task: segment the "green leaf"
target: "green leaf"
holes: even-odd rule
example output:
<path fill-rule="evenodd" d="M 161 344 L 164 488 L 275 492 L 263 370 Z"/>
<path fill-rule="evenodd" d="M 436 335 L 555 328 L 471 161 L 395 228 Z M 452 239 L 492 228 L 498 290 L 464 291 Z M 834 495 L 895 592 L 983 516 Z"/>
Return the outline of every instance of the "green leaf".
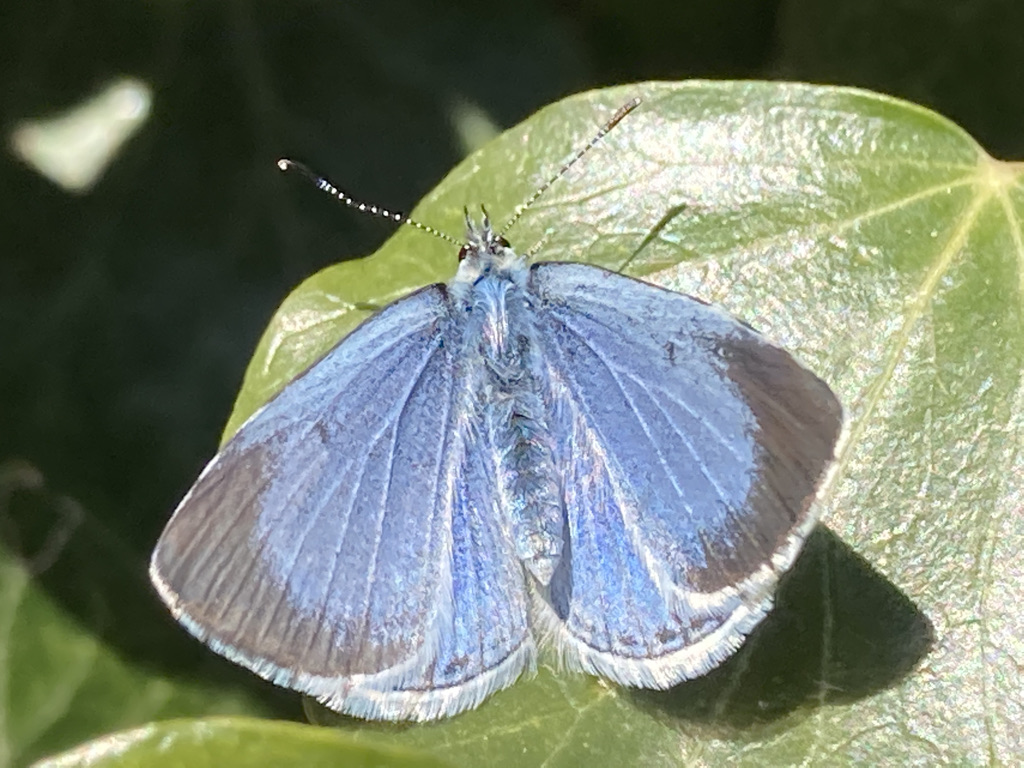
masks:
<path fill-rule="evenodd" d="M 456 765 L 526 766 L 723 764 L 1012 762 L 1020 752 L 1024 717 L 1020 707 L 1024 576 L 1014 562 L 1024 543 L 1021 442 L 1024 259 L 1022 168 L 993 160 L 957 126 L 920 107 L 858 90 L 780 84 L 687 82 L 638 85 L 588 93 L 551 105 L 462 162 L 414 211 L 415 219 L 460 236 L 463 206 L 484 203 L 500 223 L 622 104 L 638 94 L 645 102 L 532 208 L 507 236 L 523 252 L 542 242 L 537 258 L 581 260 L 624 271 L 720 304 L 796 353 L 833 386 L 847 408 L 848 429 L 825 501 L 824 520 L 779 593 L 777 608 L 734 658 L 710 675 L 666 692 L 636 692 L 542 666 L 539 672 L 462 716 L 428 725 L 373 724 L 335 716 L 310 703 L 311 718 L 339 727 L 346 738 L 422 749 Z M 378 307 L 455 272 L 453 247 L 405 226 L 373 257 L 331 267 L 306 281 L 288 298 L 259 343 L 225 434 L 230 435 L 255 409 Z M 13 681 L 20 662 L 39 660 L 24 641 L 5 663 L 12 697 L 25 701 L 33 686 Z M 5 586 L 0 620 L 32 625 Z M 32 590 L 31 572 L 0 554 L 0 564 L 22 575 L 7 582 Z M 55 678 L 73 662 L 64 659 L 39 690 L 75 685 Z M 25 744 L 25 728 L 7 740 Z"/>
<path fill-rule="evenodd" d="M 846 407 L 849 425 L 833 481 L 827 489 L 824 522 L 779 598 L 780 607 L 739 656 L 715 674 L 665 694 L 643 694 L 548 670 L 494 698 L 478 710 L 437 725 L 403 729 L 342 720 L 353 733 L 385 733 L 463 764 L 570 766 L 595 760 L 609 764 L 673 765 L 682 762 L 773 764 L 823 760 L 891 762 L 1009 758 L 1024 722 L 1010 701 L 1020 688 L 1021 626 L 1015 606 L 1024 590 L 1013 555 L 1024 542 L 1021 501 L 1022 248 L 1020 166 L 993 161 L 964 131 L 934 113 L 894 99 L 849 89 L 780 84 L 695 82 L 631 86 L 584 94 L 550 106 L 467 159 L 415 209 L 415 218 L 459 236 L 463 206 L 484 205 L 501 222 L 621 105 L 638 94 L 644 102 L 526 214 L 508 236 L 522 251 L 544 241 L 537 258 L 589 261 L 719 303 L 791 349 L 833 385 Z M 291 294 L 258 346 L 226 435 L 271 394 L 379 307 L 430 281 L 446 280 L 456 268 L 453 247 L 406 227 L 369 259 L 330 266 Z"/>
<path fill-rule="evenodd" d="M 176 720 L 148 725 L 129 732 L 111 734 L 51 759 L 38 763 L 36 768 L 150 768 L 173 765 L 191 768 L 220 768 L 224 766 L 260 768 L 336 768 L 441 768 L 444 764 L 439 759 L 386 745 L 356 744 L 350 736 L 335 730 L 291 723 L 241 718 L 211 718 L 204 720 Z"/>

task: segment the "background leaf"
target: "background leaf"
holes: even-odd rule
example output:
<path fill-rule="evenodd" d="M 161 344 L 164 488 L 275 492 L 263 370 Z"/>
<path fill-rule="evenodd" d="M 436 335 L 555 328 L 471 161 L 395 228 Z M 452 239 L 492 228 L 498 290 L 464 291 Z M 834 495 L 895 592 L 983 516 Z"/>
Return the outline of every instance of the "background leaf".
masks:
<path fill-rule="evenodd" d="M 342 764 L 347 768 L 442 768 L 443 763 L 433 758 L 390 746 L 356 744 L 344 734 L 334 730 L 290 723 L 240 718 L 209 718 L 201 721 L 169 721 L 153 724 L 128 732 L 114 734 L 39 764 L 39 768 L 126 768 L 134 766 L 141 768 L 171 763 L 196 768 L 218 768 L 225 765 L 256 768 L 271 766 L 279 768 L 333 768 Z"/>
<path fill-rule="evenodd" d="M 605 83 L 693 76 L 786 77 L 870 85 L 941 109 L 1001 157 L 1019 156 L 1023 6 L 989 0 L 896 4 L 870 0 L 756 2 L 521 3 L 498 8 L 457 2 L 435 11 L 417 3 L 112 4 L 101 0 L 16 0 L 0 8 L 0 105 L 6 141 L 18 120 L 53 116 L 126 73 L 153 87 L 152 117 L 89 194 L 66 195 L 7 153 L 0 153 L 0 236 L 0 765 L 21 764 L 151 720 L 231 714 L 303 719 L 297 696 L 261 683 L 193 642 L 171 621 L 146 582 L 145 561 L 168 514 L 213 451 L 253 347 L 273 309 L 299 280 L 348 256 L 369 253 L 392 231 L 388 224 L 349 213 L 273 168 L 281 154 L 305 160 L 360 197 L 405 209 L 492 131 L 515 123 L 556 96 Z M 753 763 L 1012 762 L 1021 751 L 1019 576 L 1011 565 L 1020 545 L 1020 168 L 991 160 L 966 134 L 920 108 L 860 94 L 729 83 L 682 87 L 707 113 L 650 99 L 511 233 L 521 249 L 551 230 L 543 253 L 614 263 L 643 244 L 628 270 L 720 302 L 799 353 L 840 391 L 854 424 L 826 518 L 782 591 L 778 609 L 733 664 L 668 694 L 642 695 L 542 672 L 464 718 L 424 729 L 346 724 L 356 737 L 421 746 L 456 762 L 567 765 L 587 759 Z M 425 199 L 417 215 L 458 235 L 460 205 L 483 202 L 499 217 L 628 95 L 611 92 L 564 104 L 520 128 L 529 144 L 505 144 L 505 158 L 483 154 L 481 174 L 461 165 L 466 187 L 447 182 L 437 208 Z M 249 408 L 296 364 L 337 339 L 358 317 L 345 302 L 391 300 L 411 284 L 450 276 L 453 253 L 441 243 L 400 230 L 380 257 L 354 268 L 321 332 L 298 333 L 254 357 L 238 408 Z M 628 173 L 660 168 L 646 188 Z"/>

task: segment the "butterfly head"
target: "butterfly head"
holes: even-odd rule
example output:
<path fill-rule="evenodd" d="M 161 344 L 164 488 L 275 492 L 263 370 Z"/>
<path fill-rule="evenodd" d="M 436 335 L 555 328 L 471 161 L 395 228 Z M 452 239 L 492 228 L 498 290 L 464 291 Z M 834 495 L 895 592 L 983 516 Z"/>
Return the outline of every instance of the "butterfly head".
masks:
<path fill-rule="evenodd" d="M 514 279 L 522 272 L 525 266 L 525 260 L 514 251 L 507 240 L 499 233 L 495 232 L 485 209 L 481 208 L 481 219 L 475 220 L 466 209 L 466 239 L 458 254 L 459 262 L 458 270 L 452 282 L 452 286 L 472 287 L 487 277 Z"/>

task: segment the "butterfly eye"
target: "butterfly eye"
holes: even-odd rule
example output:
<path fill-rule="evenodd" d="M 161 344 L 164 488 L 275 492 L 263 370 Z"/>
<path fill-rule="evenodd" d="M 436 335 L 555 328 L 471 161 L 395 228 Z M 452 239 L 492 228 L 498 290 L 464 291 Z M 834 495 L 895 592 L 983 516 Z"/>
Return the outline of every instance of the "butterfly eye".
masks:
<path fill-rule="evenodd" d="M 460 249 L 458 255 L 458 259 L 460 263 L 469 255 L 470 249 L 470 245 L 463 245 Z"/>
<path fill-rule="evenodd" d="M 505 238 L 500 236 L 495 239 L 498 245 L 504 248 L 511 248 L 509 241 Z"/>

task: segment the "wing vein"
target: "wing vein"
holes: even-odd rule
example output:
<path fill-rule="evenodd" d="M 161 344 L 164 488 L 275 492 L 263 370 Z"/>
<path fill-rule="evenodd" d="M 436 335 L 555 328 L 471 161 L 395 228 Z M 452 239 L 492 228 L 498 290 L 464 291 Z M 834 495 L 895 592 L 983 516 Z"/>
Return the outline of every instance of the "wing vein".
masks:
<path fill-rule="evenodd" d="M 210 542 L 204 537 L 196 535 L 191 538 L 190 544 L 203 546 L 205 553 L 204 558 L 192 564 L 192 569 L 194 573 L 208 572 L 211 559 L 215 553 L 224 553 L 226 548 L 222 546 L 224 542 L 233 529 L 233 525 L 223 525 L 216 542 Z M 272 479 L 268 473 L 247 497 L 247 501 L 243 504 L 235 505 L 235 520 L 242 510 L 248 508 L 255 497 L 263 491 Z M 217 483 L 208 488 L 204 488 L 204 492 L 194 497 L 186 497 L 186 502 L 191 503 L 195 500 L 205 497 L 221 485 Z M 206 595 L 213 591 L 213 583 L 207 587 Z M 179 557 L 181 562 L 188 562 L 188 556 Z M 223 574 L 224 568 L 214 569 L 219 574 Z M 212 515 L 206 519 L 213 520 Z"/>
<path fill-rule="evenodd" d="M 245 588 L 253 586 L 250 580 L 253 570 L 261 563 L 266 541 L 266 535 L 257 539 L 257 546 L 248 561 L 243 578 L 238 579 L 234 590 L 229 598 L 220 602 L 220 609 L 219 618 L 223 619 L 227 611 L 233 607 L 238 597 Z M 216 592 L 219 588 L 228 569 L 221 568 L 217 579 L 211 582 L 209 592 Z M 304 471 L 300 477 L 303 484 L 315 470 L 315 466 L 311 463 Z M 259 596 L 254 596 L 254 602 L 258 601 Z M 289 499 L 294 495 L 290 492 Z"/>
<path fill-rule="evenodd" d="M 711 484 L 722 499 L 727 498 L 727 493 L 718 480 L 709 473 L 705 463 L 692 442 L 678 427 L 661 404 L 653 395 L 646 382 L 632 374 L 625 372 L 626 376 L 640 387 L 648 396 L 650 400 L 663 416 L 674 432 L 685 446 L 697 464 L 699 470 L 706 480 Z M 667 468 L 667 461 L 659 449 L 659 457 Z M 676 402 L 669 393 L 660 388 L 660 392 Z M 678 493 L 683 493 L 677 483 L 672 482 Z M 685 408 L 684 404 L 680 402 L 680 406 Z"/>
<path fill-rule="evenodd" d="M 583 334 L 562 318 L 563 326 L 578 339 L 585 346 L 589 349 L 607 371 L 628 403 L 631 412 L 636 421 L 643 431 L 654 450 L 663 469 L 670 480 L 682 503 L 692 517 L 695 513 L 690 504 L 686 501 L 675 474 L 663 453 L 652 436 L 648 425 L 637 409 L 634 399 L 627 391 L 611 363 L 587 340 Z M 694 448 L 688 439 L 682 436 L 684 444 L 697 462 L 701 463 Z"/>
<path fill-rule="evenodd" d="M 661 387 L 657 387 L 657 391 L 663 394 L 673 402 L 688 413 L 696 421 L 700 421 L 728 452 L 732 453 L 738 460 L 743 461 L 743 458 L 729 441 L 725 439 L 719 430 L 711 424 L 700 420 L 697 413 L 687 401 Z M 557 317 L 559 321 L 576 335 L 582 338 L 586 335 L 576 327 L 570 327 L 568 320 L 559 313 L 553 312 L 553 316 Z M 616 334 L 620 332 L 597 318 L 588 314 L 586 319 L 599 325 L 609 333 Z M 673 339 L 673 342 L 684 348 L 689 342 Z M 593 303 L 603 308 L 613 308 L 595 300 Z M 620 313 L 617 307 L 612 309 Z M 704 384 L 705 389 L 711 389 Z M 588 345 L 594 351 L 593 346 Z"/>
<path fill-rule="evenodd" d="M 329 571 L 329 576 L 324 581 L 324 590 L 320 599 L 318 611 L 315 621 L 316 626 L 323 626 L 327 612 L 333 583 L 337 573 L 338 564 L 349 529 L 356 499 L 369 465 L 369 457 L 388 431 L 390 424 L 386 422 L 384 426 L 375 433 L 367 445 L 366 451 L 362 454 L 357 477 L 349 495 L 349 501 L 341 530 L 338 535 L 333 557 Z M 326 647 L 333 647 L 337 632 L 337 622 L 329 627 L 329 636 Z M 311 632 L 306 650 L 307 655 L 312 652 L 313 646 L 317 638 L 317 632 Z"/>
<path fill-rule="evenodd" d="M 404 418 L 413 394 L 422 385 L 423 375 L 439 348 L 436 344 L 430 348 L 405 395 L 394 422 L 394 430 L 388 457 L 387 480 L 382 496 L 381 513 L 375 525 L 375 545 L 373 549 L 369 571 L 367 575 L 363 601 L 365 605 L 363 616 L 363 641 L 366 636 L 365 627 L 369 625 L 371 604 L 370 597 L 370 589 L 376 577 L 382 540 L 384 521 L 388 514 L 388 503 L 394 478 L 394 469 L 395 451 Z"/>

